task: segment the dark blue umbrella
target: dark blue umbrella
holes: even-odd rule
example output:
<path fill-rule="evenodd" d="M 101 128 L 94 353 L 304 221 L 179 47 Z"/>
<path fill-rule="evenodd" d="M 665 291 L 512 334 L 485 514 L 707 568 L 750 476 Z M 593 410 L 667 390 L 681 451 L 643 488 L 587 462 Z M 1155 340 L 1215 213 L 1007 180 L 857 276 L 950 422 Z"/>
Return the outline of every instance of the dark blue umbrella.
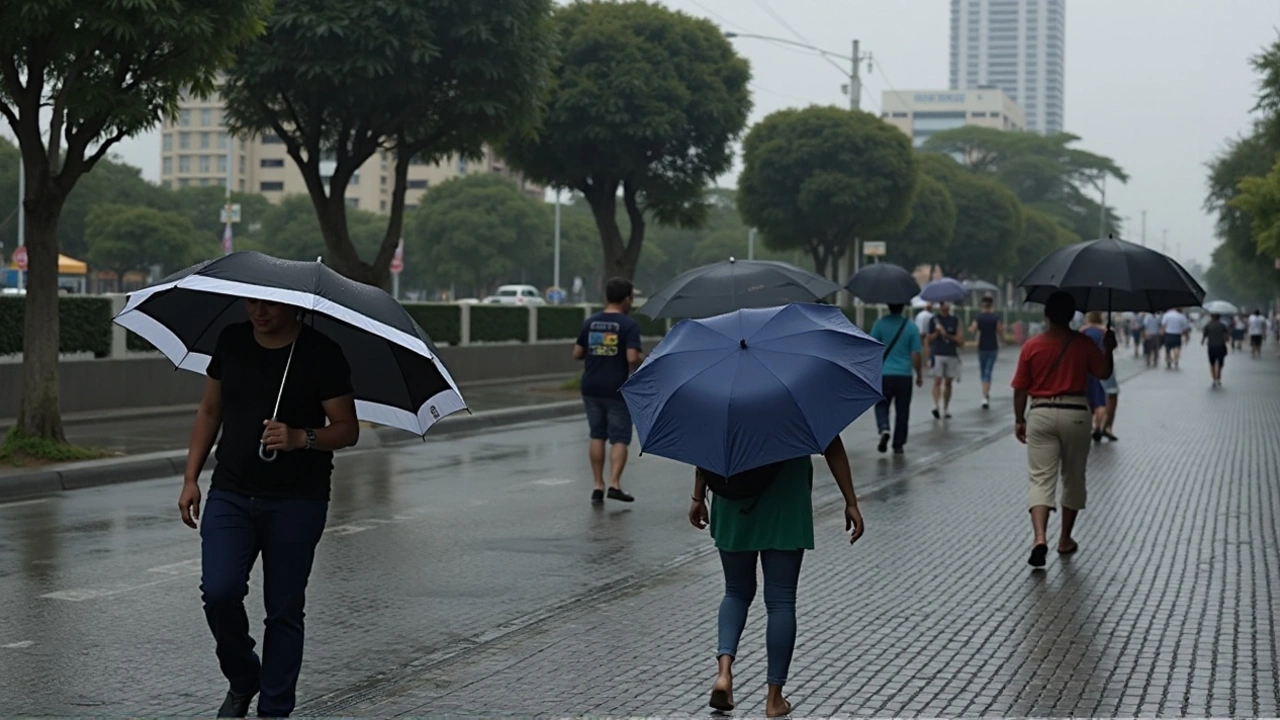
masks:
<path fill-rule="evenodd" d="M 694 465 L 725 476 L 786 459 L 822 452 L 843 429 L 880 399 L 883 345 L 858 329 L 834 306 L 797 303 L 778 307 L 739 310 L 710 318 L 685 320 L 674 327 L 621 389 L 637 428 L 642 451 Z"/>
<path fill-rule="evenodd" d="M 929 302 L 944 302 L 951 303 L 960 302 L 966 299 L 969 292 L 960 281 L 950 278 L 940 278 L 925 285 L 920 294 L 920 298 Z"/>

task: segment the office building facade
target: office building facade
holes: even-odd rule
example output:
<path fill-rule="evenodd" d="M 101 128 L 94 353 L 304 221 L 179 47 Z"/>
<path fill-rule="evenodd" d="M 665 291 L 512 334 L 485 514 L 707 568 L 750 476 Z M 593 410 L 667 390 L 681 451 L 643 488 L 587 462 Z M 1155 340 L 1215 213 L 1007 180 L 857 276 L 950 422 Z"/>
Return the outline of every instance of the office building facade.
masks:
<path fill-rule="evenodd" d="M 1027 129 L 1042 133 L 1061 132 L 1064 126 L 1064 78 L 1065 0 L 951 0 L 950 37 L 950 87 L 954 90 L 967 90 L 988 86 L 999 87 L 1025 111 Z"/>
<path fill-rule="evenodd" d="M 1018 131 L 1026 129 L 1027 122 L 1022 109 L 1004 92 L 997 88 L 980 88 L 966 91 L 930 90 L 885 91 L 882 95 L 882 119 L 901 130 L 911 138 L 914 146 L 919 147 L 930 137 L 936 133 L 968 125 L 987 127 L 1005 131 Z"/>

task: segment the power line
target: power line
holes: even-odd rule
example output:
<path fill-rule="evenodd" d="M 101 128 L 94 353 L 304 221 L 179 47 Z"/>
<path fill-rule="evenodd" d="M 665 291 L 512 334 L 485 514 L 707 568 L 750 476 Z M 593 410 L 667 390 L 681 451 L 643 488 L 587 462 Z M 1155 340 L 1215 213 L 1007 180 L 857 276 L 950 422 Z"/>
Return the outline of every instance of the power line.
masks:
<path fill-rule="evenodd" d="M 774 20 L 799 40 L 808 45 L 813 46 L 814 44 L 807 38 L 793 27 L 767 3 L 767 0 L 755 0 L 756 4 Z M 815 47 L 815 49 L 824 60 L 840 71 L 842 75 L 848 77 L 849 71 L 833 61 L 826 52 L 821 51 Z M 858 61 L 855 57 L 854 62 Z"/>

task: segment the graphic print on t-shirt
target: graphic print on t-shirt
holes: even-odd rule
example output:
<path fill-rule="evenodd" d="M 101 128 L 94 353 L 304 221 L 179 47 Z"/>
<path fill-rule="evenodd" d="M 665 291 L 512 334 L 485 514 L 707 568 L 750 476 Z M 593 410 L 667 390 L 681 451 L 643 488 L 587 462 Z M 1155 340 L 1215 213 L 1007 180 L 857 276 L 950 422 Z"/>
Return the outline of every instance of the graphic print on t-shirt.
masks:
<path fill-rule="evenodd" d="M 589 325 L 587 353 L 593 356 L 616 356 L 619 352 L 619 335 L 620 327 L 618 323 L 605 321 L 594 321 Z"/>

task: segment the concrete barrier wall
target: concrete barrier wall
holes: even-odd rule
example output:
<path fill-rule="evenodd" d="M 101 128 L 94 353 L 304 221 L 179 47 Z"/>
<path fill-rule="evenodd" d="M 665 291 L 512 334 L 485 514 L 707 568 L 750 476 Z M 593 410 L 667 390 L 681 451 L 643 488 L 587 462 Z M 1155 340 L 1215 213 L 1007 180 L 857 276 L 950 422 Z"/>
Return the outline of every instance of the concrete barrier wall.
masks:
<path fill-rule="evenodd" d="M 176 371 L 166 358 L 158 356 L 65 361 L 60 364 L 60 403 L 62 411 L 66 413 L 193 404 L 199 401 L 204 381 L 202 376 L 186 371 Z M 572 342 L 543 342 L 439 347 L 441 359 L 459 384 L 563 373 L 567 375 L 580 369 L 581 363 L 572 360 Z M 21 394 L 21 363 L 0 363 L 0 418 L 16 418 Z"/>

